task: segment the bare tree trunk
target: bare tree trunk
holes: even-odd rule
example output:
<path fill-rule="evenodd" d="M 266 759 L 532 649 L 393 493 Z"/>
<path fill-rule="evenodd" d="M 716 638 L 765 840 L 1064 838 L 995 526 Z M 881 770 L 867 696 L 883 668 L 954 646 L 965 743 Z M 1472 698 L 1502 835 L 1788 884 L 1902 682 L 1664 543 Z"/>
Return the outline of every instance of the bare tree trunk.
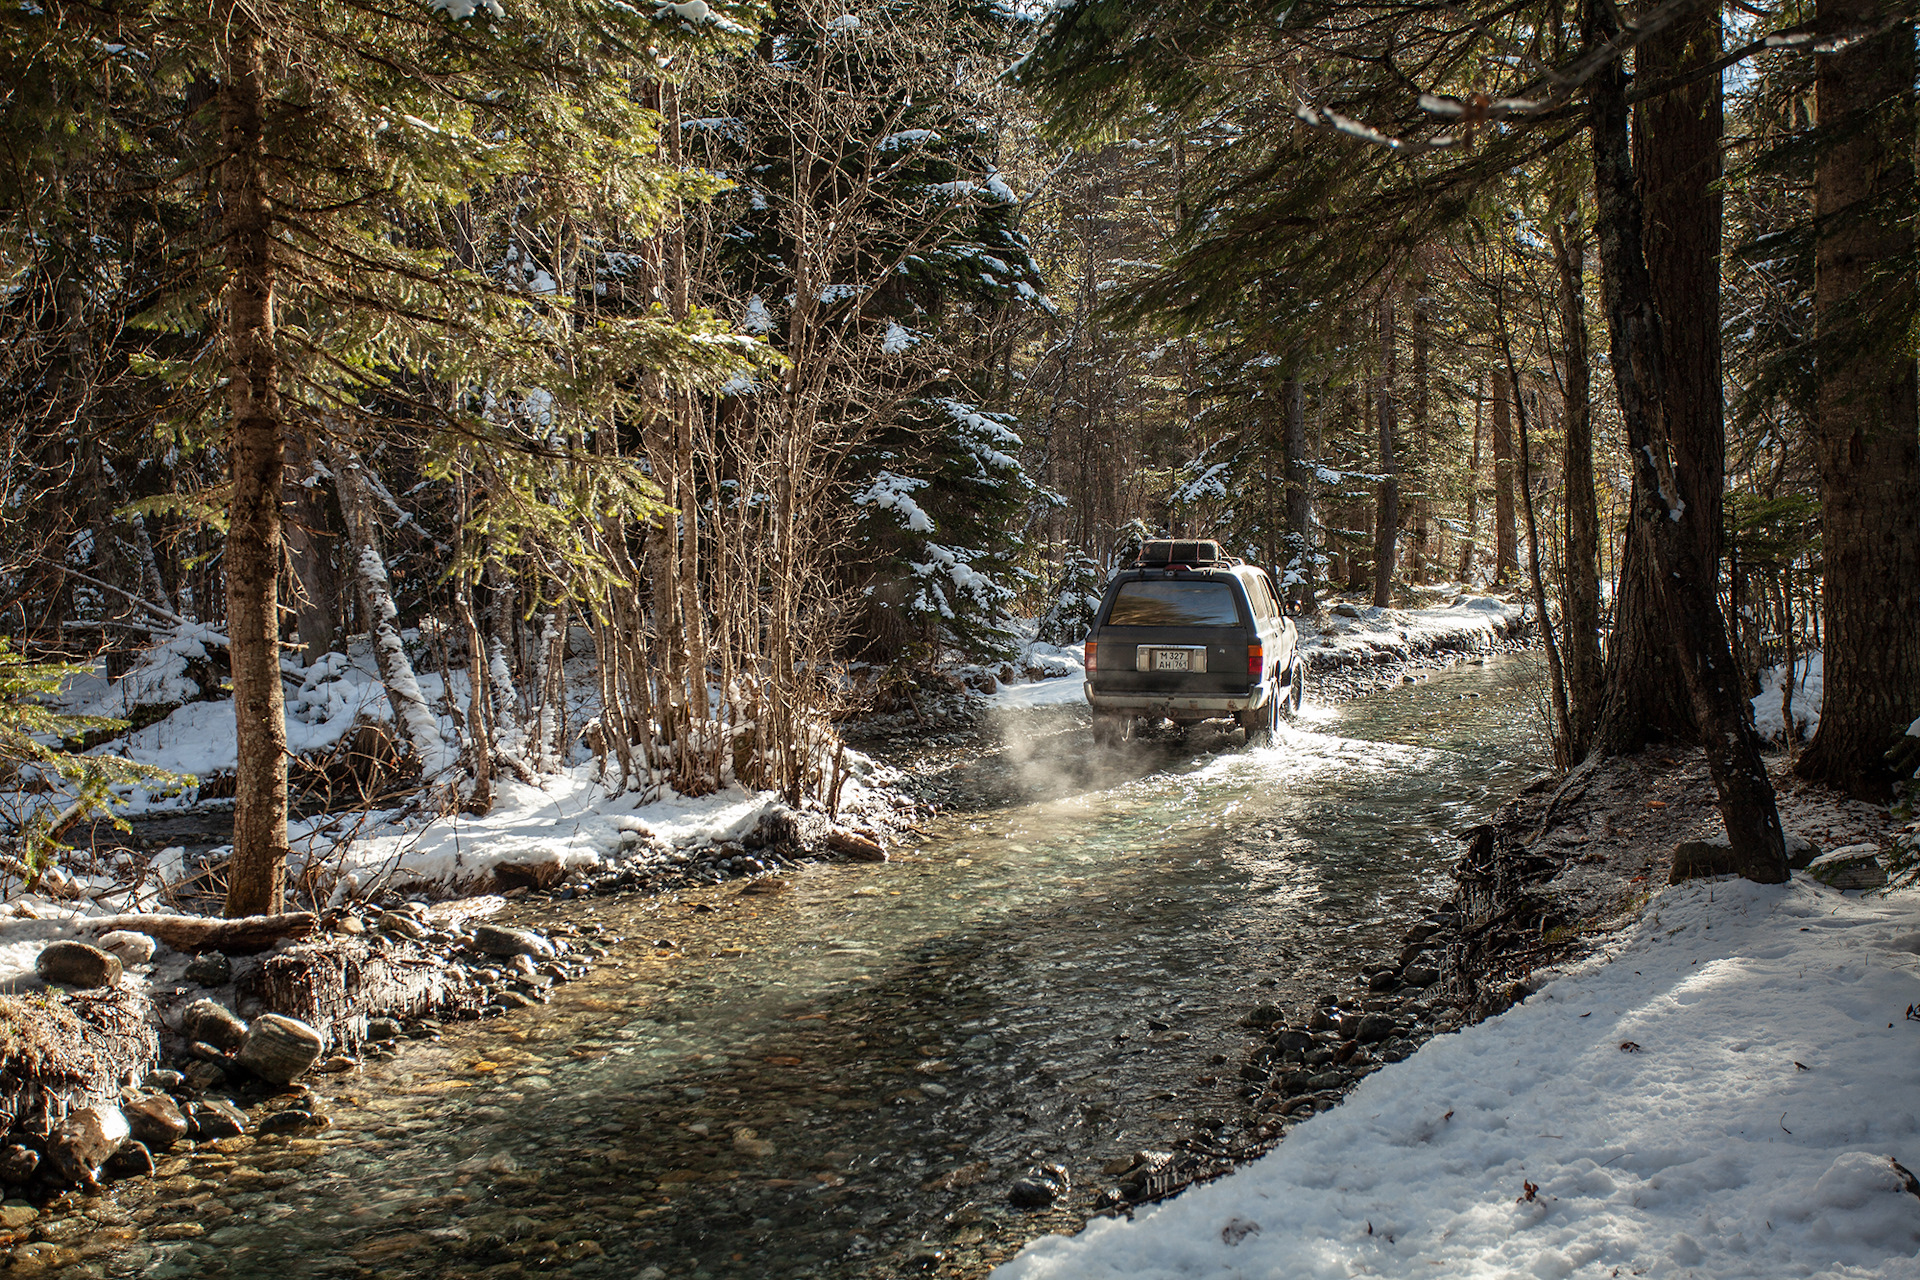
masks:
<path fill-rule="evenodd" d="M 1493 582 L 1503 584 L 1519 572 L 1517 530 L 1514 501 L 1514 450 L 1511 419 L 1511 400 L 1514 390 L 1505 372 L 1497 370 L 1492 375 L 1492 450 L 1495 478 L 1495 559 Z"/>
<path fill-rule="evenodd" d="M 1687 525 L 1703 516 L 1682 506 L 1664 414 L 1665 396 L 1661 324 L 1641 242 L 1642 224 L 1628 137 L 1629 116 L 1623 68 L 1613 62 L 1589 84 L 1588 122 L 1592 146 L 1603 285 L 1609 318 L 1610 352 L 1639 492 L 1629 536 L 1640 539 L 1654 566 L 1660 606 L 1669 618 L 1696 715 L 1706 730 L 1705 752 L 1736 869 L 1749 879 L 1775 884 L 1788 878 L 1780 820 L 1718 607 L 1711 566 L 1700 561 L 1703 539 Z M 1595 46 L 1618 33 L 1608 0 L 1585 0 L 1582 35 Z"/>
<path fill-rule="evenodd" d="M 1920 714 L 1920 424 L 1911 336 L 1920 301 L 1910 263 L 1914 248 L 1915 41 L 1911 22 L 1815 58 L 1820 138 L 1815 178 L 1818 237 L 1815 256 L 1817 419 L 1815 438 L 1820 494 L 1826 624 L 1825 692 L 1816 736 L 1796 766 L 1799 774 L 1871 799 L 1885 799 L 1894 779 L 1883 753 Z M 1816 11 L 1823 30 L 1838 32 L 1872 26 L 1885 11 L 1872 0 L 1819 0 Z"/>
<path fill-rule="evenodd" d="M 378 522 L 373 512 L 364 464 L 343 446 L 328 446 L 328 460 L 334 476 L 374 653 L 400 737 L 409 745 L 426 778 L 432 779 L 456 763 L 439 728 L 438 719 L 423 694 L 397 625 L 398 609 L 392 597 L 382 551 Z"/>
<path fill-rule="evenodd" d="M 224 569 L 228 594 L 228 629 L 236 721 L 236 750 L 234 841 L 225 911 L 229 917 L 278 914 L 284 906 L 288 846 L 287 745 L 278 646 L 277 589 L 281 550 L 282 455 L 272 218 L 267 187 L 265 34 L 249 6 L 223 2 L 217 27 L 225 36 L 218 98 L 223 156 L 220 173 L 222 231 L 227 278 L 222 300 L 232 491 Z"/>
<path fill-rule="evenodd" d="M 1585 759 L 1591 747 L 1600 712 L 1604 676 L 1599 639 L 1599 585 L 1598 572 L 1599 522 L 1594 477 L 1590 392 L 1590 365 L 1584 303 L 1584 230 L 1576 213 L 1550 229 L 1560 280 L 1561 331 L 1565 357 L 1565 567 L 1562 604 L 1564 651 L 1568 697 L 1567 745 L 1572 760 Z"/>
<path fill-rule="evenodd" d="M 1294 577 L 1299 607 L 1309 615 L 1317 610 L 1313 496 L 1313 471 L 1307 443 L 1304 388 L 1298 377 L 1287 380 L 1283 389 L 1286 417 L 1286 450 L 1288 465 L 1287 510 L 1290 554 L 1289 573 Z"/>
<path fill-rule="evenodd" d="M 1417 488 L 1413 511 L 1411 579 L 1416 583 L 1425 583 L 1430 576 L 1429 561 L 1433 555 L 1430 493 L 1432 489 L 1432 467 L 1430 455 L 1430 374 L 1429 370 L 1430 318 L 1429 279 L 1423 266 L 1415 276 L 1412 289 L 1411 338 L 1411 363 L 1414 466 L 1417 472 Z"/>
<path fill-rule="evenodd" d="M 1466 497 L 1465 530 L 1462 536 L 1458 575 L 1464 587 L 1471 587 L 1477 542 L 1484 425 L 1483 400 L 1477 378 L 1474 389 L 1474 427 Z"/>
<path fill-rule="evenodd" d="M 303 660 L 310 663 L 330 649 L 338 622 L 338 587 L 331 547 L 331 536 L 307 432 L 296 429 L 287 433 L 292 450 L 286 461 L 287 480 L 285 538 L 293 585 L 295 630 L 304 649 Z"/>
<path fill-rule="evenodd" d="M 1396 368 L 1396 325 L 1393 292 L 1389 290 L 1378 305 L 1382 363 L 1377 394 L 1377 416 L 1380 481 L 1378 487 L 1376 517 L 1373 604 L 1379 607 L 1390 607 L 1395 574 L 1400 505 L 1396 448 L 1396 404 L 1394 384 Z"/>
<path fill-rule="evenodd" d="M 1721 387 L 1719 286 L 1721 95 L 1718 76 L 1710 76 L 1636 108 L 1633 148 L 1652 298 L 1663 319 L 1664 419 L 1673 451 L 1675 497 L 1703 518 L 1690 531 L 1697 557 L 1709 575 L 1708 588 L 1717 592 L 1725 447 Z M 1606 695 L 1596 740 L 1608 754 L 1629 753 L 1657 740 L 1695 741 L 1703 732 L 1668 632 L 1670 618 L 1657 602 L 1662 594 L 1647 549 L 1629 538 L 1623 559 L 1606 670 Z M 1707 5 L 1646 39 L 1636 55 L 1639 75 L 1657 79 L 1709 64 L 1719 51 L 1719 7 Z M 1638 494 L 1629 500 L 1634 509 L 1651 497 Z"/>

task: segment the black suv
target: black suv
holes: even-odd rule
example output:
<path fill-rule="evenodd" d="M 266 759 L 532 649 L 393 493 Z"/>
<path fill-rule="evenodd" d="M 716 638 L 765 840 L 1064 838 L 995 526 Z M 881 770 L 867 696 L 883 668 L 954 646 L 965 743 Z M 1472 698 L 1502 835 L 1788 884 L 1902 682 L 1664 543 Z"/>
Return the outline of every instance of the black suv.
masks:
<path fill-rule="evenodd" d="M 1135 565 L 1118 573 L 1107 586 L 1086 645 L 1086 697 L 1092 708 L 1095 740 L 1106 744 L 1124 741 L 1143 724 L 1163 717 L 1182 725 L 1231 716 L 1246 730 L 1249 744 L 1268 744 L 1282 714 L 1300 707 L 1304 673 L 1296 653 L 1296 632 L 1266 571 L 1224 555 L 1215 541 L 1152 540 L 1144 544 Z"/>

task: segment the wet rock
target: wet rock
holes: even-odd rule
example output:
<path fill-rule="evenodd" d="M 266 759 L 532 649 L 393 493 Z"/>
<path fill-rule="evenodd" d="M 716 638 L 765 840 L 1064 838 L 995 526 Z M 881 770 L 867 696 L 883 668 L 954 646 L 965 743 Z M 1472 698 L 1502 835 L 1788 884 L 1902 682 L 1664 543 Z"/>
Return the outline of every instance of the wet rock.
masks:
<path fill-rule="evenodd" d="M 195 1138 L 199 1140 L 212 1140 L 243 1135 L 247 1130 L 246 1116 L 230 1102 L 217 1099 L 208 1099 L 193 1104 L 190 1115 Z"/>
<path fill-rule="evenodd" d="M 183 1088 L 195 1093 L 201 1093 L 220 1087 L 226 1083 L 229 1075 L 221 1063 L 212 1061 L 198 1061 L 188 1065 L 183 1075 Z"/>
<path fill-rule="evenodd" d="M 131 931 L 115 930 L 101 936 L 98 943 L 101 949 L 119 957 L 123 965 L 130 966 L 144 964 L 151 960 L 157 948 L 156 940 L 147 934 Z"/>
<path fill-rule="evenodd" d="M 144 1086 L 151 1089 L 172 1090 L 181 1087 L 185 1082 L 185 1078 L 180 1072 L 166 1069 L 149 1072 L 142 1082 Z"/>
<path fill-rule="evenodd" d="M 221 987 L 232 982 L 232 962 L 226 954 L 215 951 L 196 955 L 186 968 L 184 976 L 187 982 L 203 987 Z"/>
<path fill-rule="evenodd" d="M 1389 992 L 1396 989 L 1400 984 L 1400 980 L 1392 970 L 1381 970 L 1371 975 L 1367 982 L 1367 989 L 1372 992 Z"/>
<path fill-rule="evenodd" d="M 274 1113 L 263 1118 L 256 1127 L 256 1132 L 261 1135 L 293 1133 L 325 1128 L 330 1125 L 330 1120 L 325 1116 L 303 1109 L 295 1108 Z"/>
<path fill-rule="evenodd" d="M 16 1142 L 0 1150 L 0 1183 L 17 1186 L 29 1182 L 35 1174 L 41 1161 L 40 1152 Z"/>
<path fill-rule="evenodd" d="M 1285 1021 L 1287 1015 L 1285 1010 L 1273 1005 L 1262 1005 L 1257 1007 L 1240 1020 L 1240 1026 L 1252 1028 L 1263 1028 L 1272 1026 Z"/>
<path fill-rule="evenodd" d="M 1328 1072 L 1315 1073 L 1306 1082 L 1306 1087 L 1316 1093 L 1339 1089 L 1347 1083 L 1348 1077 L 1341 1072 Z"/>
<path fill-rule="evenodd" d="M 1398 1026 L 1391 1016 L 1378 1013 L 1366 1013 L 1357 1015 L 1347 1015 L 1341 1019 L 1341 1029 L 1343 1036 L 1349 1035 L 1359 1043 L 1373 1043 L 1386 1039 L 1394 1034 Z"/>
<path fill-rule="evenodd" d="M 39 1212 L 33 1205 L 20 1201 L 9 1201 L 0 1205 L 0 1229 L 18 1231 L 32 1224 L 39 1217 Z"/>
<path fill-rule="evenodd" d="M 1057 1164 L 1047 1164 L 1030 1169 L 1026 1175 L 1016 1180 L 1010 1185 L 1007 1196 L 1009 1203 L 1018 1208 L 1035 1209 L 1046 1208 L 1066 1193 L 1070 1186 L 1070 1179 L 1065 1168 Z"/>
<path fill-rule="evenodd" d="M 1431 986 L 1439 980 L 1440 974 L 1437 968 L 1429 964 L 1410 965 L 1401 976 L 1405 984 L 1412 987 L 1425 988 Z"/>
<path fill-rule="evenodd" d="M 166 1150 L 189 1133 L 189 1122 L 173 1099 L 163 1094 L 151 1094 L 136 1099 L 122 1106 L 130 1127 L 132 1138 L 154 1150 Z"/>
<path fill-rule="evenodd" d="M 95 1186 L 100 1166 L 132 1137 L 127 1117 L 117 1107 L 96 1106 L 76 1109 L 57 1127 L 47 1143 L 45 1159 L 46 1170 L 56 1181 L 86 1187 Z"/>
<path fill-rule="evenodd" d="M 203 1042 L 221 1051 L 231 1051 L 240 1047 L 247 1039 L 249 1025 L 219 1002 L 209 999 L 201 999 L 188 1006 L 182 1015 L 181 1030 L 190 1040 Z"/>
<path fill-rule="evenodd" d="M 1315 1042 L 1313 1037 L 1306 1032 L 1293 1029 L 1284 1029 L 1272 1036 L 1270 1042 L 1275 1049 L 1284 1053 L 1295 1054 L 1304 1053 L 1311 1049 Z"/>
<path fill-rule="evenodd" d="M 1337 1025 L 1336 1016 L 1327 1009 L 1316 1009 L 1307 1022 L 1307 1030 L 1312 1031 L 1325 1031 L 1334 1029 Z"/>
<path fill-rule="evenodd" d="M 38 954 L 35 963 L 36 972 L 43 982 L 82 989 L 91 989 L 117 985 L 123 973 L 122 961 L 117 955 L 88 944 L 67 940 L 52 942 Z"/>
<path fill-rule="evenodd" d="M 500 957 L 527 955 L 543 960 L 553 958 L 556 953 L 552 943 L 538 934 L 529 931 L 482 923 L 474 926 L 472 946 L 482 954 Z"/>
<path fill-rule="evenodd" d="M 416 941 L 423 940 L 427 935 L 428 931 L 425 925 L 411 915 L 400 911 L 387 911 L 380 916 L 377 923 L 378 931 L 390 936 Z"/>
<path fill-rule="evenodd" d="M 104 1177 L 114 1180 L 153 1176 L 156 1167 L 150 1149 L 139 1140 L 129 1140 L 104 1162 L 101 1172 Z"/>
<path fill-rule="evenodd" d="M 396 1019 L 379 1017 L 368 1019 L 365 1036 L 368 1042 L 383 1042 L 397 1039 L 403 1034 L 403 1027 Z"/>
<path fill-rule="evenodd" d="M 278 1014 L 265 1014 L 253 1021 L 243 1045 L 235 1056 L 236 1064 L 273 1083 L 286 1084 L 312 1066 L 324 1049 L 324 1040 L 317 1030 L 305 1022 Z"/>

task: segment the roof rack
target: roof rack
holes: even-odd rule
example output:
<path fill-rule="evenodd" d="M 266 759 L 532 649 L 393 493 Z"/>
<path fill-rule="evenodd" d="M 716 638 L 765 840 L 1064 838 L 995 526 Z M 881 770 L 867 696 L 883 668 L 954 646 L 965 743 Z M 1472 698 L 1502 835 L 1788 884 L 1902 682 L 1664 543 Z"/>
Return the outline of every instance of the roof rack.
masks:
<path fill-rule="evenodd" d="M 1211 540 L 1188 540 L 1152 539 L 1143 542 L 1135 562 L 1136 567 L 1157 568 L 1218 566 L 1237 566 L 1244 562 L 1223 552 L 1218 542 Z"/>

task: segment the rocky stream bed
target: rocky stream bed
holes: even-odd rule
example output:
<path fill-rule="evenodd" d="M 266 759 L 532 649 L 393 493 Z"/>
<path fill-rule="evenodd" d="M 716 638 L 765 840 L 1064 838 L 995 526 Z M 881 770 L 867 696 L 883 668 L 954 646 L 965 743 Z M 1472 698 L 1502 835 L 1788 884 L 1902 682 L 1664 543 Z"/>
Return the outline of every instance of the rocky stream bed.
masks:
<path fill-rule="evenodd" d="M 97 1275 L 283 1274 L 294 1257 L 309 1275 L 437 1274 L 974 1275 L 1031 1236 L 1159 1197 L 1260 1153 L 1371 1071 L 1490 1007 L 1481 973 L 1494 955 L 1438 861 L 1411 863 L 1384 895 L 1349 871 L 1296 884 L 1302 815 L 1257 812 L 1269 780 L 1247 774 L 1236 742 L 1207 729 L 1147 739 L 1122 760 L 1086 757 L 1083 712 L 1059 710 L 1012 725 L 951 697 L 862 725 L 859 744 L 906 767 L 915 797 L 886 870 L 806 868 L 813 857 L 870 858 L 858 844 L 831 850 L 787 826 L 648 873 L 586 877 L 476 903 L 371 903 L 324 921 L 325 941 L 296 944 L 357 959 L 335 967 L 344 993 L 376 962 L 412 964 L 437 976 L 433 998 L 388 1018 L 335 1009 L 325 1034 L 281 1028 L 262 995 L 257 962 L 181 956 L 155 974 L 169 1059 L 99 1107 L 53 1119 L 0 1154 L 0 1234 L 14 1269 Z M 1155 797 L 1171 777 L 1190 799 L 1227 787 L 1234 798 L 1116 876 L 1173 877 L 1199 905 L 1166 908 L 1150 879 L 1098 883 L 1070 833 L 1083 792 L 1119 798 L 1089 831 L 1089 850 L 1135 851 L 1173 817 Z M 1490 788 L 1412 814 L 1367 812 L 1375 785 L 1363 777 L 1328 789 L 1311 824 L 1376 823 L 1382 832 L 1485 814 L 1533 768 L 1520 758 L 1494 770 Z M 1322 706 L 1365 691 L 1420 685 L 1453 656 L 1434 652 L 1405 663 L 1316 673 Z M 1249 942 L 1272 909 L 1317 911 L 1331 903 L 1347 916 L 1276 949 Z M 1447 704 L 1516 695 L 1511 681 L 1418 703 L 1401 740 L 1440 737 Z M 1195 909 L 1228 947 L 1224 968 L 1154 955 L 1191 927 Z M 885 924 L 915 894 L 963 903 L 934 927 L 900 914 L 897 939 Z M 1055 967 L 1073 1008 L 1006 992 Z M 799 911 L 813 928 L 874 916 L 844 937 L 781 935 L 781 918 Z M 1309 772 L 1364 772 L 1365 753 L 1334 745 Z M 266 1035 L 292 1055 L 261 1071 L 248 1043 Z M 1087 955 L 1056 965 L 1050 947 L 1080 936 Z M 796 1215 L 827 1228 L 780 1248 Z M 1022 874 L 1042 887 L 978 905 Z"/>

